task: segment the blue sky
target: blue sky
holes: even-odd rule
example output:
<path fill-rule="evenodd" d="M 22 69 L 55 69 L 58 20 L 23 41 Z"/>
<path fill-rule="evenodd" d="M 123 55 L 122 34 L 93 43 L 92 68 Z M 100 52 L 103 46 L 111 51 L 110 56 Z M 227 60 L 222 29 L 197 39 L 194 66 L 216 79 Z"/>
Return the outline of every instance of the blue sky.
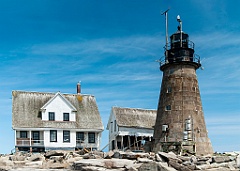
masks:
<path fill-rule="evenodd" d="M 159 65 L 156 61 L 164 55 L 163 47 L 165 43 L 165 20 L 161 13 L 169 8 L 169 35 L 177 31 L 176 15 L 180 15 L 183 22 L 183 30 L 189 34 L 190 38 L 195 44 L 195 53 L 200 55 L 204 70 L 197 71 L 200 90 L 207 128 L 214 150 L 219 152 L 230 151 L 240 151 L 240 76 L 240 27 L 239 12 L 240 1 L 236 0 L 229 1 L 225 0 L 213 0 L 209 2 L 197 0 L 182 0 L 176 1 L 168 0 L 56 0 L 11 0 L 7 1 L 0 1 L 0 54 L 1 60 L 0 65 L 1 69 L 0 76 L 0 109 L 1 113 L 0 136 L 1 141 L 0 153 L 9 153 L 14 147 L 14 133 L 11 127 L 11 91 L 16 90 L 48 92 L 76 93 L 76 83 L 81 80 L 82 94 L 90 94 L 95 95 L 105 129 L 112 106 L 153 109 L 157 109 L 162 73 L 159 69 Z M 102 147 L 108 143 L 108 131 L 104 130 L 102 137 Z"/>

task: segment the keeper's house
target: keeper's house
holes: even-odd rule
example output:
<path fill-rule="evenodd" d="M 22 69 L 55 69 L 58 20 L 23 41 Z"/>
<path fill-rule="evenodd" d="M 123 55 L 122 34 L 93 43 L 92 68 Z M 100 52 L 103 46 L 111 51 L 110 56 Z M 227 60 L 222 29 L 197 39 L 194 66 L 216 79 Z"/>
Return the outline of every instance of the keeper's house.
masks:
<path fill-rule="evenodd" d="M 95 97 L 91 95 L 84 95 L 80 94 L 80 84 L 78 84 L 77 94 L 63 94 L 59 92 L 55 93 L 26 92 L 22 91 L 12 91 L 12 127 L 15 132 L 15 147 L 16 151 L 36 151 L 36 152 L 52 150 L 72 150 L 86 148 L 95 149 L 99 150 L 100 146 L 101 134 L 104 129 L 103 126 L 96 102 Z"/>

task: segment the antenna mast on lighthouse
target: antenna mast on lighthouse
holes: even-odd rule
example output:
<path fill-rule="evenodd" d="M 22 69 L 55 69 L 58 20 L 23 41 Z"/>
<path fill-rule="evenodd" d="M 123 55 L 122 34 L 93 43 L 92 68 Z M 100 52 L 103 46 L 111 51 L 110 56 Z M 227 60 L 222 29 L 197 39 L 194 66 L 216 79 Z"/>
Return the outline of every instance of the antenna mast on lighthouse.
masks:
<path fill-rule="evenodd" d="M 166 48 L 165 46 L 166 50 L 167 53 L 168 46 L 168 13 L 169 9 L 166 10 L 166 11 L 161 14 L 161 15 L 165 15 L 165 19 L 166 29 Z M 169 55 L 166 53 L 166 57 Z"/>

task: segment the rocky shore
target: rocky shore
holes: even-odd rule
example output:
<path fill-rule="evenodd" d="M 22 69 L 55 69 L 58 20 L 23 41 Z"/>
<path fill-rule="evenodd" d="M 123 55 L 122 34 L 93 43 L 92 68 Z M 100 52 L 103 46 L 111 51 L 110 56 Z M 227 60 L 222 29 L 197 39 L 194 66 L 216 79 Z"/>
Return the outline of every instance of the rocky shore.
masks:
<path fill-rule="evenodd" d="M 140 153 L 116 151 L 105 152 L 93 151 L 82 150 L 82 151 L 73 152 L 59 151 L 49 151 L 45 153 L 18 153 L 6 155 L 1 155 L 0 160 L 0 171 L 25 171 L 35 170 L 40 171 L 49 170 L 68 171 L 72 170 L 91 171 L 117 171 L 115 170 L 124 171 L 173 171 L 177 170 L 184 171 L 203 170 L 210 171 L 233 171 L 240 170 L 240 157 L 239 153 L 233 152 L 231 153 L 217 154 L 206 156 L 185 155 L 183 156 L 176 155 L 172 152 L 166 153 L 162 152 L 154 153 Z"/>

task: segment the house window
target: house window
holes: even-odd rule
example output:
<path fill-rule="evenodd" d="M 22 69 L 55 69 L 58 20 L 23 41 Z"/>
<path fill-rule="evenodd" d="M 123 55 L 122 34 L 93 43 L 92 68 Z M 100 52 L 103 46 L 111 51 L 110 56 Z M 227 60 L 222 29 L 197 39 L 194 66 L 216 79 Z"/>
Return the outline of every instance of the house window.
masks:
<path fill-rule="evenodd" d="M 116 133 L 116 126 L 117 128 L 116 121 L 116 120 L 114 120 L 114 130 Z"/>
<path fill-rule="evenodd" d="M 95 143 L 95 133 L 88 133 L 88 143 Z"/>
<path fill-rule="evenodd" d="M 63 131 L 63 142 L 70 142 L 70 131 Z"/>
<path fill-rule="evenodd" d="M 49 121 L 55 121 L 55 113 L 53 112 L 49 112 Z"/>
<path fill-rule="evenodd" d="M 69 113 L 63 113 L 63 121 L 69 121 Z"/>
<path fill-rule="evenodd" d="M 50 130 L 50 142 L 57 142 L 57 131 L 55 130 Z"/>
<path fill-rule="evenodd" d="M 78 143 L 80 143 L 84 141 L 84 132 L 77 132 L 76 135 L 76 139 Z"/>
<path fill-rule="evenodd" d="M 20 131 L 20 138 L 27 138 L 27 131 Z"/>
<path fill-rule="evenodd" d="M 170 111 L 171 109 L 171 105 L 167 105 L 165 108 L 166 111 Z"/>
<path fill-rule="evenodd" d="M 32 137 L 34 141 L 32 142 L 36 143 L 40 143 L 40 141 L 36 141 L 36 140 L 40 140 L 40 135 L 39 131 L 33 131 L 32 133 Z"/>
<path fill-rule="evenodd" d="M 111 122 L 110 125 L 111 132 L 113 132 L 113 122 Z"/>

